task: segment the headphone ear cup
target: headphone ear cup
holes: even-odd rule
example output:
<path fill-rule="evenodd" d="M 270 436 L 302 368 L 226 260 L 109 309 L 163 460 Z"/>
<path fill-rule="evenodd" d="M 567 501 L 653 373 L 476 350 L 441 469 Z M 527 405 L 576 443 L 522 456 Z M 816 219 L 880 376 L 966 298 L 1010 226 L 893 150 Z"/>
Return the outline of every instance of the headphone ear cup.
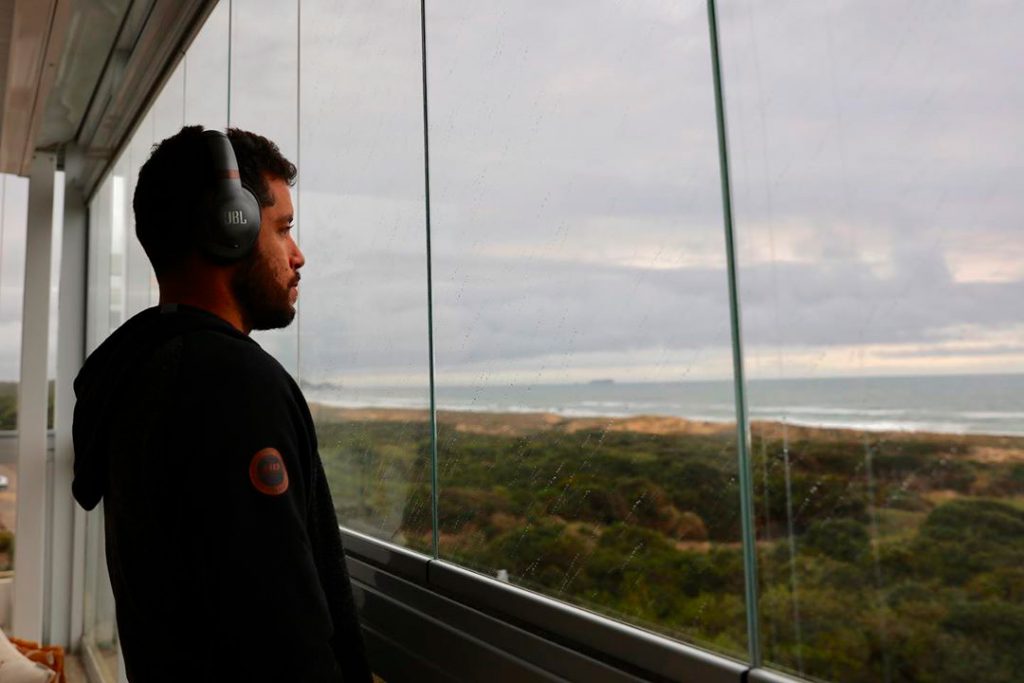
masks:
<path fill-rule="evenodd" d="M 261 220 L 259 203 L 254 193 L 241 183 L 238 165 L 230 141 L 226 135 L 218 131 L 203 131 L 217 174 L 217 179 L 211 202 L 209 226 L 199 239 L 200 249 L 213 256 L 225 260 L 237 260 L 247 255 L 255 244 L 259 234 Z"/>
<path fill-rule="evenodd" d="M 255 196 L 247 187 L 219 187 L 213 199 L 212 216 L 212 224 L 201 241 L 203 249 L 208 253 L 216 257 L 227 260 L 241 259 L 249 253 L 257 241 L 260 228 L 260 206 Z"/>

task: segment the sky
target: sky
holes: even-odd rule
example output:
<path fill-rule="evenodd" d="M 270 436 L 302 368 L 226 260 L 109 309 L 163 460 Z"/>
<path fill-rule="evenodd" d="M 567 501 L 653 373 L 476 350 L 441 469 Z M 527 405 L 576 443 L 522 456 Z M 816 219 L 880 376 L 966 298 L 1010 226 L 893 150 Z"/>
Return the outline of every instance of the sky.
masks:
<path fill-rule="evenodd" d="M 731 353 L 721 191 L 705 2 L 632 2 L 488 3 L 451 0 L 428 7 L 427 32 L 434 352 L 439 383 L 535 383 L 590 380 L 667 381 L 731 377 Z M 730 0 L 719 3 L 745 362 L 753 378 L 1024 371 L 1024 241 L 1023 82 L 1017 75 L 1024 6 L 1012 1 L 823 2 Z M 226 2 L 219 5 L 142 127 L 123 170 L 130 185 L 147 148 L 186 121 L 221 127 L 225 121 L 267 134 L 299 165 L 298 233 L 305 256 L 298 325 L 256 338 L 307 382 L 423 385 L 428 363 L 423 119 L 418 7 L 394 0 L 369 3 L 303 0 L 301 18 L 292 2 L 236 2 L 228 70 Z M 0 320 L 0 374 L 10 353 L 8 325 Z"/>

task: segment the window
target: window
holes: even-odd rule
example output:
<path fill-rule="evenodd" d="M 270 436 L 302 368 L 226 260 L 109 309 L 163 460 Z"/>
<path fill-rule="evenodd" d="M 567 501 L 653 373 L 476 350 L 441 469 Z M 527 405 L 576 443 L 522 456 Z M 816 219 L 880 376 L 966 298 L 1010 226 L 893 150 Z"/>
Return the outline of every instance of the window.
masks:
<path fill-rule="evenodd" d="M 22 293 L 25 263 L 26 214 L 28 198 L 28 183 L 23 179 L 0 173 L 0 590 L 12 595 L 11 573 L 13 569 L 16 525 L 17 467 L 17 406 L 20 369 Z M 11 613 L 0 613 L 0 628 L 9 630 Z"/>
<path fill-rule="evenodd" d="M 184 104 L 184 121 L 189 125 L 202 125 L 207 128 L 222 129 L 228 124 L 230 39 L 229 28 L 231 3 L 218 3 L 207 18 L 201 30 L 190 46 L 183 60 Z"/>
<path fill-rule="evenodd" d="M 431 553 L 431 448 L 425 228 L 422 104 L 418 8 L 406 3 L 374 3 L 355 8 L 339 2 L 306 2 L 302 3 L 300 165 L 301 246 L 308 260 L 300 287 L 300 378 L 316 422 L 322 457 L 341 522 L 351 529 Z"/>
<path fill-rule="evenodd" d="M 1018 112 L 1024 89 L 1013 73 L 1019 52 L 1010 36 L 1024 28 L 1024 12 L 1014 3 L 938 7 L 925 2 L 832 4 L 728 2 L 722 21 L 742 277 L 757 517 L 762 650 L 767 663 L 814 678 L 848 681 L 943 680 L 1012 680 L 1024 664 L 1017 645 L 1024 633 L 1019 584 L 1024 553 L 1024 419 L 1024 331 L 1017 302 L 1024 291 L 1024 243 L 1018 230 L 1024 172 L 1012 141 L 1024 135 Z"/>
<path fill-rule="evenodd" d="M 469 2 L 430 6 L 427 25 L 438 407 L 438 512 L 440 557 L 656 631 L 739 656 L 746 651 L 746 638 L 728 299 L 708 36 L 702 7 L 672 8 L 656 2 L 623 6 L 496 8 Z"/>
<path fill-rule="evenodd" d="M 263 2 L 219 4 L 91 204 L 88 349 L 142 304 L 148 270 L 131 235 L 130 194 L 148 148 L 184 123 L 247 128 L 270 137 L 298 167 L 296 236 L 307 258 L 296 325 L 255 337 L 295 375 L 309 401 L 340 522 L 354 530 L 728 657 L 821 681 L 1012 680 L 1024 665 L 1018 644 L 1024 636 L 1024 332 L 1019 313 L 1024 288 L 1019 111 L 1024 88 L 1015 68 L 1024 9 L 1008 2 L 965 5 L 722 1 L 718 2 L 743 335 L 731 333 L 718 134 L 707 17 L 703 3 L 564 4 L 427 3 L 425 86 L 419 9 L 407 3 Z M 97 642 L 115 643 L 99 531 L 94 515 L 89 526 L 87 617 Z M 4 242 L 0 322 L 9 318 L 8 253 Z M 742 543 L 744 501 L 752 506 L 757 543 Z M 746 383 L 732 375 L 735 351 L 745 358 Z M 737 395 L 745 399 L 749 421 L 737 425 Z M 754 481 L 748 500 L 739 475 Z"/>
<path fill-rule="evenodd" d="M 17 429 L 17 386 L 20 370 L 22 289 L 24 279 L 25 235 L 27 215 L 28 185 L 26 180 L 6 174 L 0 174 L 0 388 L 0 431 L 8 431 Z"/>
<path fill-rule="evenodd" d="M 230 3 L 231 18 L 228 122 L 230 126 L 258 132 L 276 143 L 284 156 L 294 163 L 299 163 L 297 110 L 298 96 L 298 2 L 259 1 Z M 283 329 L 254 333 L 253 338 L 295 376 L 298 364 L 298 325 Z M 298 224 L 301 209 L 292 190 Z"/>
<path fill-rule="evenodd" d="M 94 194 L 89 206 L 88 305 L 86 330 L 87 352 L 91 353 L 123 321 L 124 305 L 124 256 L 127 237 L 125 176 L 128 160 L 122 155 Z M 118 651 L 114 602 L 105 560 L 105 547 L 103 511 L 102 504 L 88 514 L 86 520 L 83 627 L 84 641 L 96 648 L 111 680 L 116 679 L 118 668 Z"/>

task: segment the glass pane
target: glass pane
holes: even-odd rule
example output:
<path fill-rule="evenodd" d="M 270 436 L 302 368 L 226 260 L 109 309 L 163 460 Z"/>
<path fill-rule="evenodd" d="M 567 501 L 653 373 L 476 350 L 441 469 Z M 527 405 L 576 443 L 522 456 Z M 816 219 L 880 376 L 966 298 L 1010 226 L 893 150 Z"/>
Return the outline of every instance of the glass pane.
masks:
<path fill-rule="evenodd" d="M 88 274 L 87 353 L 91 353 L 121 321 L 124 302 L 124 248 L 127 235 L 127 204 L 125 177 L 129 164 L 125 154 L 96 191 L 89 206 Z M 105 559 L 102 504 L 86 516 L 84 604 L 84 637 L 86 642 L 97 647 L 109 680 L 116 680 L 117 643 L 113 596 Z"/>
<path fill-rule="evenodd" d="M 20 374 L 21 322 L 25 257 L 25 243 L 27 220 L 28 180 L 0 173 L 0 431 L 17 429 L 17 385 Z M 0 522 L 7 524 L 7 518 L 3 517 Z"/>
<path fill-rule="evenodd" d="M 762 648 L 768 663 L 812 677 L 840 681 L 1020 681 L 1024 632 L 1024 332 L 1020 315 L 1024 283 L 1024 241 L 1018 220 L 1024 212 L 1024 168 L 1020 161 L 1024 84 L 1017 74 L 1024 9 L 1020 3 L 860 2 L 856 3 L 756 2 L 729 0 L 721 5 L 740 252 L 759 538 Z"/>
<path fill-rule="evenodd" d="M 229 27 L 230 2 L 220 2 L 211 13 L 186 53 L 184 61 L 184 119 L 188 125 L 201 125 L 206 128 L 221 129 L 227 126 L 228 90 Z"/>
<path fill-rule="evenodd" d="M 127 317 L 157 303 L 159 299 L 159 288 L 147 256 L 134 234 L 134 217 L 131 204 L 139 169 L 148 159 L 154 145 L 178 133 L 184 124 L 185 88 L 185 66 L 180 62 L 166 83 L 144 120 L 133 136 L 126 153 L 128 166 L 127 178 L 128 190 L 127 212 L 130 231 L 126 246 L 127 256 Z"/>
<path fill-rule="evenodd" d="M 13 572 L 16 525 L 17 465 L 17 398 L 20 367 L 22 294 L 24 276 L 27 217 L 28 183 L 26 179 L 0 173 L 0 591 L 9 598 L 0 602 L 0 629 L 10 630 L 13 604 Z"/>
<path fill-rule="evenodd" d="M 183 61 L 175 69 L 164 85 L 162 90 L 147 115 L 152 125 L 152 137 L 155 144 L 181 131 L 185 121 L 185 69 Z"/>
<path fill-rule="evenodd" d="M 301 207 L 300 243 L 307 259 L 301 286 L 300 377 L 316 421 L 321 451 L 341 522 L 352 529 L 425 551 L 431 549 L 429 492 L 430 457 L 423 142 L 418 6 L 397 2 L 367 3 L 357 10 L 337 0 L 319 0 L 302 4 Z M 345 20 L 335 20 L 345 5 Z"/>
<path fill-rule="evenodd" d="M 106 681 L 116 681 L 118 674 L 118 645 L 114 599 L 105 558 L 105 542 L 103 508 L 102 503 L 86 515 L 85 578 L 83 595 L 84 639 L 90 645 L 96 648 Z"/>
<path fill-rule="evenodd" d="M 113 222 L 112 181 L 109 174 L 95 193 L 89 205 L 88 268 L 88 306 L 86 323 L 87 355 L 96 349 L 111 331 L 110 321 L 111 279 L 111 227 Z"/>
<path fill-rule="evenodd" d="M 703 5 L 648 2 L 570 8 L 564 4 L 451 2 L 431 5 L 428 15 L 429 86 L 437 396 L 439 404 L 440 553 L 443 558 L 662 633 L 743 657 L 746 643 L 728 304 L 708 32 Z"/>
<path fill-rule="evenodd" d="M 276 143 L 285 157 L 298 165 L 298 3 L 294 0 L 246 0 L 232 2 L 229 118 L 230 125 L 263 135 Z M 298 355 L 298 321 L 285 329 L 254 333 L 252 337 L 293 375 L 297 375 Z M 295 201 L 293 188 L 293 200 L 297 215 L 300 208 Z"/>

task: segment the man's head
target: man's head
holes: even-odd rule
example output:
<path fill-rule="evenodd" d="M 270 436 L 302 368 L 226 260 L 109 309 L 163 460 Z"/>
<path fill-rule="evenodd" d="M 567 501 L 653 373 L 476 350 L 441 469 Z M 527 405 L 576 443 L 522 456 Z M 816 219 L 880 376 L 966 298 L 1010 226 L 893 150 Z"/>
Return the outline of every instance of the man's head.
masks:
<path fill-rule="evenodd" d="M 244 329 L 268 329 L 287 326 L 294 317 L 299 273 L 305 260 L 291 236 L 293 210 L 289 188 L 294 182 L 297 168 L 282 155 L 275 144 L 262 136 L 231 128 L 227 133 L 236 157 L 242 184 L 251 190 L 260 204 L 261 221 L 259 237 L 252 251 L 238 262 L 228 262 L 205 253 L 200 247 L 202 232 L 210 230 L 215 219 L 213 202 L 218 174 L 209 146 L 199 126 L 192 126 L 161 142 L 141 169 L 133 200 L 137 235 L 155 270 L 161 289 L 180 291 L 212 274 L 220 281 L 226 282 Z"/>

